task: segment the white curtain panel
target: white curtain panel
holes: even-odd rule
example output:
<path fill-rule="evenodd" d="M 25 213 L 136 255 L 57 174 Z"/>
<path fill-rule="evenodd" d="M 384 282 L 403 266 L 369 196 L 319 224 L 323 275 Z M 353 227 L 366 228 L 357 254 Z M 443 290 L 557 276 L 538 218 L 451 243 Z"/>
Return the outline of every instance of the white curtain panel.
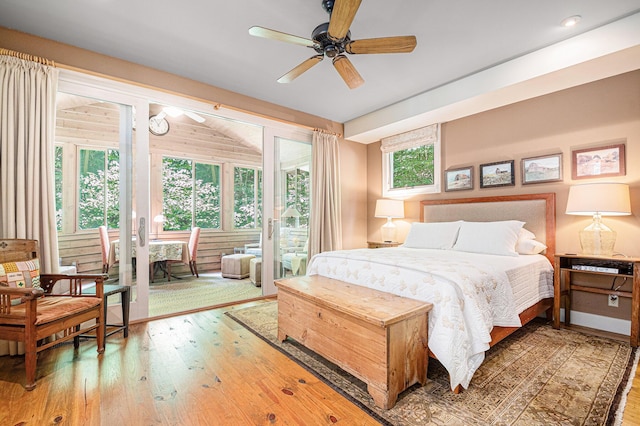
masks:
<path fill-rule="evenodd" d="M 313 159 L 311 185 L 312 189 L 312 209 L 310 229 L 309 248 L 308 258 L 322 252 L 342 249 L 341 197 L 340 184 L 340 165 L 338 139 L 336 135 L 315 130 L 313 136 Z"/>
<path fill-rule="evenodd" d="M 56 227 L 54 159 L 55 115 L 55 105 L 58 77 L 58 71 L 54 67 L 8 55 L 0 55 L 0 237 L 39 240 L 41 272 L 58 272 L 58 251 Z M 0 341 L 0 355 L 23 353 L 15 342 Z"/>

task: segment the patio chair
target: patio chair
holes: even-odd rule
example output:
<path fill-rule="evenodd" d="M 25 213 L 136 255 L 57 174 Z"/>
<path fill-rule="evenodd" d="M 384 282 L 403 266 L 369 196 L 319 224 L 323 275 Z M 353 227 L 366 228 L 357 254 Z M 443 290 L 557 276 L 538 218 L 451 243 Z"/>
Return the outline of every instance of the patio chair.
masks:
<path fill-rule="evenodd" d="M 103 225 L 98 228 L 100 237 L 100 241 L 102 254 L 102 273 L 108 273 L 110 267 L 109 262 L 110 241 L 109 239 L 107 227 Z"/>
<path fill-rule="evenodd" d="M 69 275 L 39 274 L 38 245 L 37 240 L 13 239 L 0 239 L 0 339 L 24 342 L 25 348 L 26 391 L 36 388 L 36 366 L 38 353 L 62 342 L 73 339 L 75 348 L 79 348 L 79 336 L 95 330 L 98 354 L 104 353 L 104 341 L 103 284 L 107 276 L 103 274 Z M 53 287 L 59 280 L 70 280 L 70 290 L 64 294 L 52 294 Z M 82 288 L 83 280 L 90 280 L 95 283 L 95 293 L 90 295 L 84 294 Z M 56 339 L 51 342 L 48 338 L 54 335 Z"/>
<path fill-rule="evenodd" d="M 199 241 L 199 237 L 201 229 L 200 227 L 194 227 L 191 231 L 190 238 L 188 243 L 189 253 L 189 265 L 191 274 L 199 278 L 199 275 L 197 269 L 197 249 Z M 172 264 L 177 263 L 184 263 L 180 260 L 166 260 L 168 278 L 169 282 L 171 278 L 171 270 Z"/>

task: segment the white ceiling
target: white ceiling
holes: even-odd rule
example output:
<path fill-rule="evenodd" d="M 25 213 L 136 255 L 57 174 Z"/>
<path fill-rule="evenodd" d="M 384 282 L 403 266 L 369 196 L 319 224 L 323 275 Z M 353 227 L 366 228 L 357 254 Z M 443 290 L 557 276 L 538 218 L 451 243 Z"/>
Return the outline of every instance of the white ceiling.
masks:
<path fill-rule="evenodd" d="M 351 39 L 358 39 L 414 34 L 417 38 L 417 48 L 410 54 L 351 55 L 350 59 L 365 80 L 365 85 L 349 91 L 327 58 L 290 84 L 279 84 L 275 80 L 316 52 L 302 46 L 249 36 L 247 28 L 257 25 L 308 38 L 317 25 L 329 19 L 319 0 L 192 0 L 188 2 L 165 0 L 27 0 L 1 0 L 0 5 L 0 25 L 169 72 L 239 93 L 342 123 L 353 121 L 391 105 L 402 105 L 415 97 L 475 74 L 640 12 L 640 0 L 451 0 L 364 0 L 351 26 Z M 559 26 L 562 19 L 577 14 L 583 17 L 578 26 L 570 29 Z"/>

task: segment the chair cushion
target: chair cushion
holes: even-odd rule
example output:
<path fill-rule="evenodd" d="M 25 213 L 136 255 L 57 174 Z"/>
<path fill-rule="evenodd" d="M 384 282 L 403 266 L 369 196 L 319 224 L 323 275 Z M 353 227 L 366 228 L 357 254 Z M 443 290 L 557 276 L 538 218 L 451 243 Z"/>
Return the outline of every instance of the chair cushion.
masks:
<path fill-rule="evenodd" d="M 47 323 L 61 318 L 73 316 L 78 313 L 85 311 L 101 304 L 101 299 L 97 297 L 81 296 L 83 297 L 52 296 L 37 299 L 37 314 L 36 325 Z M 26 304 L 21 304 L 11 308 L 11 315 L 25 315 Z"/>

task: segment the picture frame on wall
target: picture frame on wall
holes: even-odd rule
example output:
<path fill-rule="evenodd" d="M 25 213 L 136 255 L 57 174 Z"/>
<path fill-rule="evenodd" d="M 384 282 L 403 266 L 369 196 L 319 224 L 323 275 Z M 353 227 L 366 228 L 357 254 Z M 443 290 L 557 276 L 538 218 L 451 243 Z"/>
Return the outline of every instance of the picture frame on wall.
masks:
<path fill-rule="evenodd" d="M 510 160 L 508 161 L 504 161 L 482 164 L 480 166 L 480 188 L 486 188 L 508 186 L 515 186 L 514 160 Z"/>
<path fill-rule="evenodd" d="M 467 167 L 445 170 L 444 175 L 445 192 L 453 191 L 468 190 L 472 190 L 474 185 L 473 180 L 473 166 L 469 166 Z"/>
<path fill-rule="evenodd" d="M 562 173 L 563 157 L 562 153 L 525 158 L 521 159 L 522 180 L 522 184 L 528 184 L 545 183 L 562 181 L 563 178 Z"/>
<path fill-rule="evenodd" d="M 579 179 L 618 176 L 626 175 L 625 143 L 577 150 L 572 150 L 572 179 Z"/>

